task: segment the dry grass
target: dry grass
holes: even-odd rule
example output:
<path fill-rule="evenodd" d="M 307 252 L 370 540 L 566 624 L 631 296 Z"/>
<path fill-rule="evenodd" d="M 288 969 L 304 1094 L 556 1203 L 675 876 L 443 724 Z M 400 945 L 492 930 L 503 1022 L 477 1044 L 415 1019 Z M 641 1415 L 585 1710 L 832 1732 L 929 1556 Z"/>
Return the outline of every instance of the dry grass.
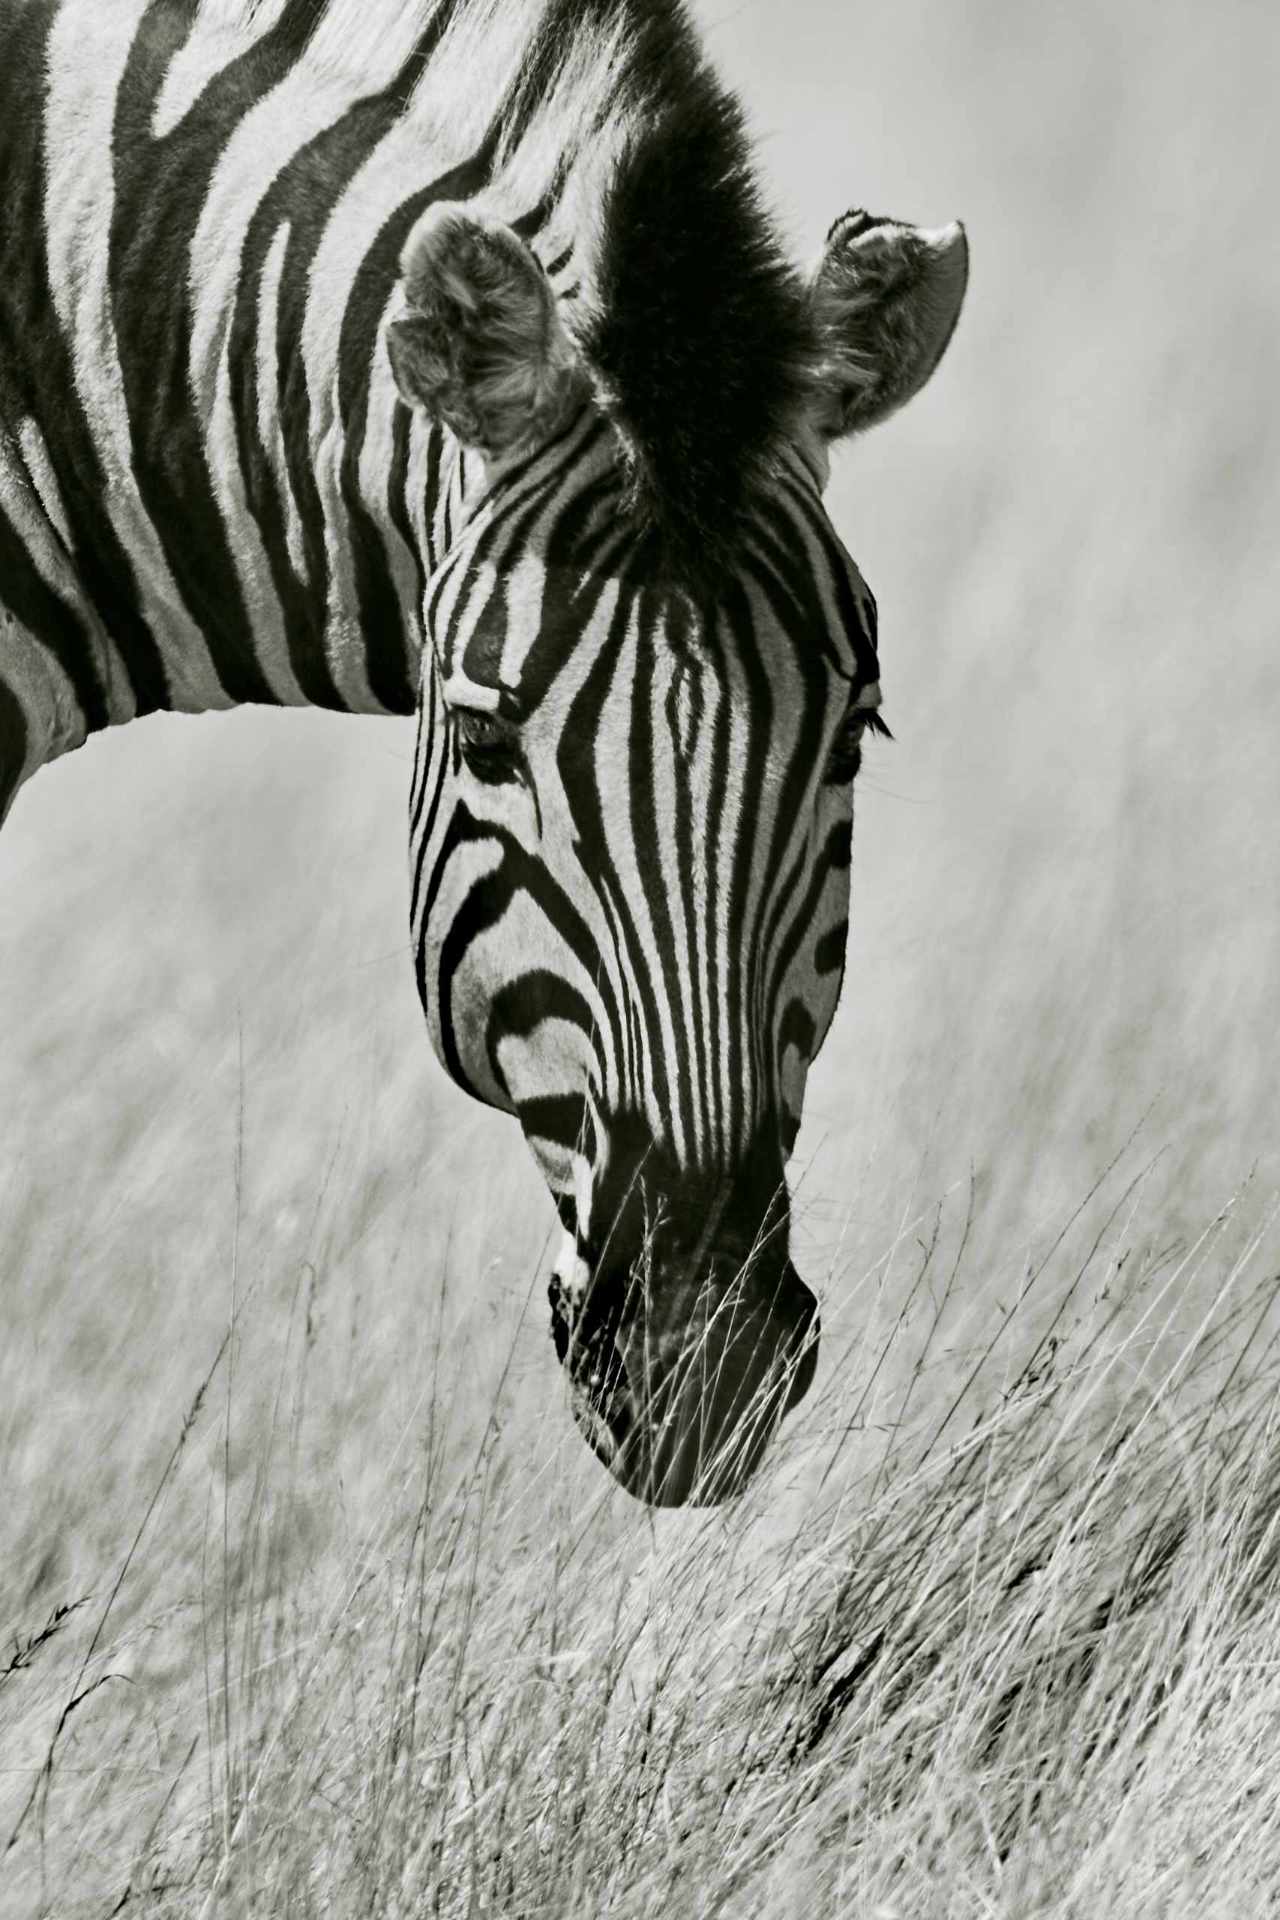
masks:
<path fill-rule="evenodd" d="M 647 1516 L 611 1489 L 572 1431 L 545 1330 L 546 1197 L 508 1125 L 462 1104 L 426 1055 L 403 940 L 404 729 L 297 715 L 147 723 L 78 756 L 24 794 L 0 851 L 0 1847 L 0 1916 L 529 1914 L 1262 1916 L 1277 1899 L 1276 1270 L 1280 1151 L 1273 1057 L 1280 923 L 1276 436 L 1280 256 L 1269 242 L 1280 30 L 1272 9 L 1085 5 L 1053 16 L 1001 2 L 834 11 L 814 4 L 716 13 L 712 41 L 769 132 L 764 156 L 789 220 L 811 243 L 849 198 L 919 218 L 966 217 L 976 262 L 969 312 L 936 388 L 841 466 L 834 511 L 882 604 L 892 749 L 867 756 L 846 1005 L 812 1086 L 799 1166 L 800 1268 L 826 1293 L 820 1381 L 759 1487 L 728 1514 Z"/>
<path fill-rule="evenodd" d="M 523 1365 L 530 1332 L 509 1298 L 509 1343 L 487 1328 L 422 1328 L 418 1402 L 383 1416 L 404 1361 L 353 1329 L 316 1320 L 324 1272 L 304 1263 L 287 1306 L 251 1294 L 127 1499 L 104 1516 L 88 1489 L 44 1483 L 68 1533 L 100 1554 L 93 1588 L 51 1610 L 49 1573 L 23 1566 L 27 1627 L 0 1668 L 0 1710 L 14 1770 L 3 1783 L 8 1913 L 285 1914 L 1262 1913 L 1280 1875 L 1274 1766 L 1280 1488 L 1274 1429 L 1280 1368 L 1275 1277 L 1232 1207 L 1182 1253 L 1142 1251 L 1144 1167 L 1115 1168 L 1011 1287 L 1004 1315 L 980 1307 L 968 1204 L 941 1209 L 860 1280 L 842 1360 L 750 1496 L 721 1515 L 650 1518 L 609 1488 Z"/>

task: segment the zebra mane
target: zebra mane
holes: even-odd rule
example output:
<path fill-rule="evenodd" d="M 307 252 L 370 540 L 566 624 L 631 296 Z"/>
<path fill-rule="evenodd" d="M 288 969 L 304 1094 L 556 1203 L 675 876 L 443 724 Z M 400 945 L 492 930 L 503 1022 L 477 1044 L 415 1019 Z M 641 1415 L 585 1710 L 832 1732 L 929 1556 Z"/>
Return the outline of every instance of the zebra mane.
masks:
<path fill-rule="evenodd" d="M 681 0 L 456 0 L 440 47 L 432 56 L 414 106 L 438 129 L 456 115 L 458 98 L 471 96 L 470 142 L 478 143 L 500 97 L 506 100 L 503 141 L 487 203 L 508 218 L 537 207 L 553 207 L 537 247 L 547 262 L 571 242 L 576 286 L 564 313 L 620 437 L 635 515 L 658 536 L 673 571 L 692 578 L 713 574 L 733 552 L 751 500 L 799 418 L 817 357 L 810 305 L 799 277 L 787 262 L 756 188 L 742 111 L 708 66 Z"/>
<path fill-rule="evenodd" d="M 633 82 L 640 99 L 604 190 L 583 349 L 625 445 L 636 507 L 655 528 L 681 570 L 715 568 L 731 553 L 751 499 L 799 416 L 816 356 L 809 305 L 802 283 L 786 260 L 758 195 L 741 109 L 704 61 L 679 1 L 654 6 L 639 0 L 629 8 L 641 27 L 633 44 Z"/>
<path fill-rule="evenodd" d="M 572 246 L 574 280 L 564 313 L 620 438 L 634 510 L 683 573 L 712 570 L 731 553 L 749 504 L 799 414 L 816 355 L 808 300 L 758 196 L 741 109 L 707 64 L 682 0 L 202 0 L 201 11 L 253 35 L 292 15 L 313 63 L 353 73 L 386 73 L 420 50 L 422 71 L 404 106 L 433 153 L 472 154 L 500 130 L 485 204 L 505 219 L 539 209 L 547 221 L 535 244 L 548 263 Z"/>

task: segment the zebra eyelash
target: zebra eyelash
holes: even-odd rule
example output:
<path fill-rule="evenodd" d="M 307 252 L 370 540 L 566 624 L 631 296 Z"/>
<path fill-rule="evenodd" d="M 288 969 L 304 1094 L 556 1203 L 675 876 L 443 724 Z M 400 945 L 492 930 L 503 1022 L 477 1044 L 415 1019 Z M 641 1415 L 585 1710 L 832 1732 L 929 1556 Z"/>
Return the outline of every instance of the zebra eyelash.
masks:
<path fill-rule="evenodd" d="M 481 780 L 494 784 L 517 778 L 520 772 L 521 756 L 518 734 L 511 724 L 490 713 L 468 708 L 453 708 L 452 717 L 459 751 L 470 772 Z"/>
<path fill-rule="evenodd" d="M 887 723 L 876 709 L 855 709 L 846 716 L 831 752 L 825 777 L 827 785 L 842 786 L 849 784 L 856 776 L 861 765 L 862 741 L 868 733 L 891 741 L 894 737 Z"/>

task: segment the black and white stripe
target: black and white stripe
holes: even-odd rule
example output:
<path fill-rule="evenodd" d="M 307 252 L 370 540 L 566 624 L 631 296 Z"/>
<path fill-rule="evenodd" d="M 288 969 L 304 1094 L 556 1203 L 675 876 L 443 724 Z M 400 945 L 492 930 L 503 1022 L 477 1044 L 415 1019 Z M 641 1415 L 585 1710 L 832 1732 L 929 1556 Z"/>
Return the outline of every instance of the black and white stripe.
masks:
<path fill-rule="evenodd" d="M 796 1135 L 807 1069 L 831 1021 L 842 975 L 857 742 L 879 703 L 874 604 L 821 508 L 827 441 L 900 405 L 937 364 L 964 293 L 964 237 L 847 215 L 811 283 L 789 268 L 758 205 L 737 107 L 706 67 L 678 0 L 9 0 L 0 25 L 0 703 L 0 819 L 33 771 L 103 728 L 145 713 L 261 702 L 421 716 L 411 798 L 412 923 L 419 987 L 434 1045 L 464 1088 L 518 1114 L 568 1230 L 556 1339 L 669 1226 L 657 1298 L 683 1301 L 689 1265 L 741 1258 L 772 1235 L 771 1295 L 791 1289 L 789 1330 L 812 1314 L 786 1260 L 784 1161 Z M 622 1479 L 653 1492 L 606 1417 L 594 1400 L 579 1417 Z M 479 258 L 498 261 L 510 284 L 467 282 Z M 673 1475 L 666 1497 L 688 1497 L 697 1449 Z M 539 408 L 519 432 L 523 374 Z M 444 339 L 443 311 L 473 330 Z"/>
<path fill-rule="evenodd" d="M 468 1089 L 518 1112 L 562 1190 L 574 1189 L 568 1158 L 579 1138 L 597 1143 L 614 1113 L 641 1114 L 682 1165 L 731 1167 L 770 1115 L 788 1146 L 798 1121 L 804 1071 L 830 1019 L 842 966 L 851 811 L 848 779 L 827 777 L 834 741 L 877 685 L 873 602 L 815 506 L 813 481 L 798 458 L 786 465 L 744 546 L 740 574 L 706 601 L 653 577 L 645 537 L 629 538 L 607 428 L 585 410 L 561 439 L 509 475 L 431 582 L 425 606 L 433 644 L 412 810 L 413 915 L 420 988 L 449 1070 Z M 490 708 L 519 730 L 520 778 L 492 783 L 468 769 L 447 719 L 448 695 L 460 709 Z M 540 1045 L 535 1006 L 556 1029 L 555 1046 Z M 547 1089 L 558 1065 L 563 1090 Z"/>

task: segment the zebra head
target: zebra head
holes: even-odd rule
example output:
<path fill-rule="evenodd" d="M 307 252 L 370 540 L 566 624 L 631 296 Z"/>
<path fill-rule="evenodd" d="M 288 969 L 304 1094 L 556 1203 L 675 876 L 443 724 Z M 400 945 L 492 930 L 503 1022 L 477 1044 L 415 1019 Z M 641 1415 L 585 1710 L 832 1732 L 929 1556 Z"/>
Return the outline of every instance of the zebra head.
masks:
<path fill-rule="evenodd" d="M 810 1387 L 817 1353 L 817 1302 L 790 1262 L 786 1162 L 796 1140 L 807 1074 L 831 1023 L 841 985 L 848 911 L 853 792 L 864 736 L 882 727 L 874 602 L 822 508 L 829 442 L 878 421 L 922 386 L 945 350 L 964 295 L 968 254 L 958 225 L 931 234 L 857 213 L 838 223 L 804 296 L 811 334 L 787 427 L 750 475 L 730 532 L 656 511 L 625 411 L 533 249 L 509 227 L 459 206 L 439 206 L 418 222 L 403 257 L 404 312 L 391 323 L 388 346 L 400 394 L 444 432 L 433 457 L 453 459 L 459 509 L 427 578 L 421 735 L 412 797 L 413 922 L 419 984 L 434 1046 L 451 1075 L 474 1096 L 516 1114 L 554 1197 L 566 1237 L 551 1286 L 552 1329 L 579 1426 L 618 1481 L 652 1503 L 718 1500 L 744 1484 L 779 1419 Z"/>

